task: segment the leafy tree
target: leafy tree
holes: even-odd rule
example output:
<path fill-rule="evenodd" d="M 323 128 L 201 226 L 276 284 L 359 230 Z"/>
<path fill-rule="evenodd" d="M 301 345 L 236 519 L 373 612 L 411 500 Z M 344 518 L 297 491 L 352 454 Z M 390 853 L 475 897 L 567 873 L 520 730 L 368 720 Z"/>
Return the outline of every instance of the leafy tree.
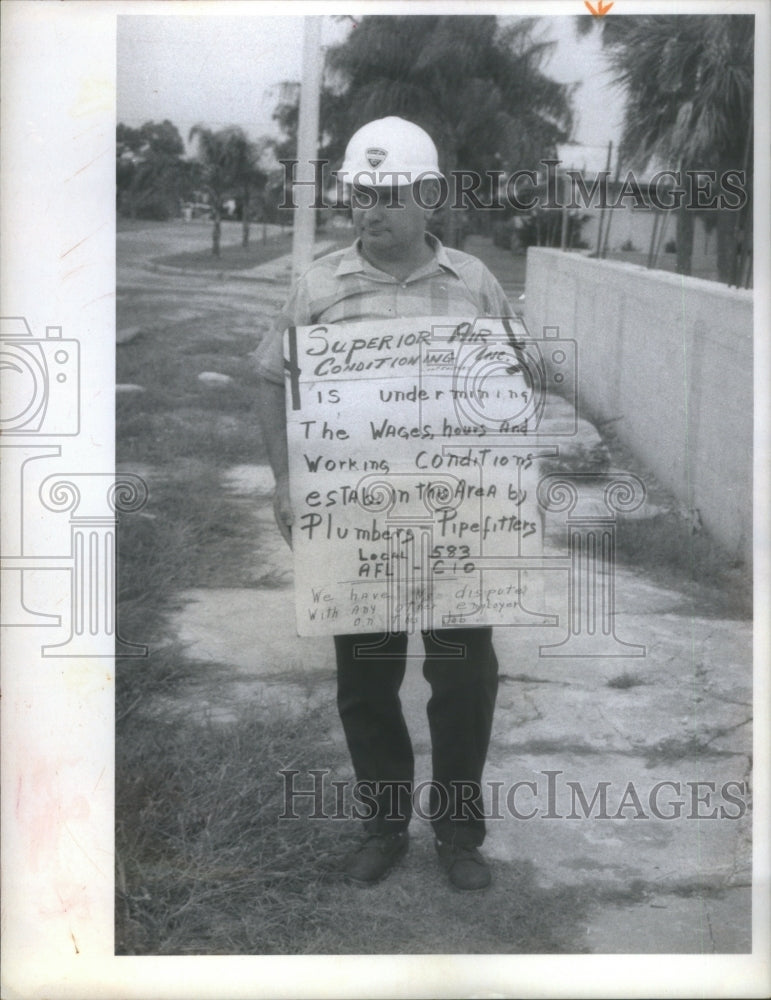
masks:
<path fill-rule="evenodd" d="M 661 15 L 576 19 L 580 33 L 598 29 L 616 80 L 626 89 L 626 107 L 620 154 L 632 165 L 643 167 L 655 159 L 682 170 L 746 170 L 751 189 L 754 18 L 749 15 Z M 749 203 L 742 213 L 724 210 L 718 214 L 718 273 L 721 280 L 736 283 L 739 269 L 738 248 L 743 241 L 745 254 L 749 241 L 752 212 Z M 691 273 L 694 210 L 683 207 L 678 213 L 677 248 L 679 273 Z"/>
<path fill-rule="evenodd" d="M 298 142 L 297 135 L 299 119 L 299 101 L 301 85 L 293 81 L 284 81 L 280 86 L 280 95 L 279 102 L 273 111 L 272 118 L 277 124 L 282 134 L 281 138 L 271 140 L 272 150 L 277 161 L 295 158 L 297 154 Z"/>
<path fill-rule="evenodd" d="M 348 139 L 357 128 L 373 119 L 396 114 L 425 127 L 436 143 L 445 175 L 457 169 L 511 171 L 521 167 L 536 168 L 541 158 L 556 151 L 556 145 L 567 138 L 572 124 L 569 86 L 550 80 L 540 68 L 553 43 L 535 40 L 536 18 L 517 18 L 502 27 L 495 16 L 365 16 L 344 42 L 328 50 L 325 83 L 320 96 L 321 132 L 319 154 L 339 166 Z M 273 113 L 285 136 L 276 148 L 278 158 L 296 155 L 297 99 L 286 87 L 284 98 Z"/>
<path fill-rule="evenodd" d="M 251 143 L 242 129 L 234 126 L 215 131 L 198 124 L 191 129 L 190 140 L 197 140 L 197 155 L 201 173 L 201 180 L 209 195 L 213 214 L 212 253 L 219 257 L 220 249 L 222 205 L 227 194 L 237 193 L 242 203 L 243 245 L 248 245 L 250 206 L 253 192 L 261 190 L 268 176 L 259 167 L 259 153 L 255 145 Z"/>
<path fill-rule="evenodd" d="M 242 231 L 242 246 L 247 247 L 249 243 L 249 229 L 253 202 L 264 190 L 269 175 L 259 165 L 264 146 L 263 142 L 251 143 L 240 129 L 231 129 L 226 143 L 228 151 L 231 187 L 236 194 L 241 207 Z"/>
<path fill-rule="evenodd" d="M 533 18 L 517 18 L 503 28 L 494 16 L 371 16 L 363 18 L 345 41 L 328 52 L 333 95 L 327 102 L 325 127 L 340 153 L 349 134 L 369 120 L 389 115 L 405 117 L 424 127 L 436 142 L 443 171 L 448 174 L 457 169 L 478 171 L 532 168 L 568 136 L 572 124 L 569 87 L 548 78 L 540 68 L 553 43 L 535 40 L 533 34 L 538 22 Z"/>
<path fill-rule="evenodd" d="M 181 197 L 191 181 L 189 165 L 183 159 L 184 145 L 177 129 L 168 119 L 160 123 L 147 121 L 138 130 L 119 122 L 116 131 L 117 161 L 116 176 L 117 209 L 133 217 L 164 219 L 175 213 Z"/>
<path fill-rule="evenodd" d="M 272 115 L 281 132 L 281 137 L 267 139 L 266 144 L 277 162 L 296 160 L 298 147 L 299 102 L 301 87 L 300 83 L 293 81 L 284 81 L 280 86 L 280 97 Z M 317 143 L 317 157 L 322 161 L 323 185 L 325 191 L 333 182 L 330 167 L 330 160 L 339 160 L 345 145 L 331 139 L 325 126 L 334 116 L 334 108 L 338 99 L 329 86 L 322 83 L 320 95 L 320 132 Z M 286 170 L 284 166 L 269 179 L 265 194 L 265 206 L 273 221 L 290 220 L 293 213 L 292 208 L 278 208 L 286 200 Z M 319 221 L 324 220 L 323 210 L 320 210 Z"/>
<path fill-rule="evenodd" d="M 370 119 L 396 114 L 423 125 L 436 141 L 444 170 L 459 168 L 483 171 L 499 161 L 508 169 L 533 165 L 567 138 L 571 123 L 569 88 L 546 77 L 539 68 L 553 44 L 533 40 L 536 18 L 518 19 L 503 29 L 494 16 L 454 16 L 372 16 L 364 18 L 346 41 L 329 51 L 329 66 L 342 88 L 325 126 L 342 140 Z"/>

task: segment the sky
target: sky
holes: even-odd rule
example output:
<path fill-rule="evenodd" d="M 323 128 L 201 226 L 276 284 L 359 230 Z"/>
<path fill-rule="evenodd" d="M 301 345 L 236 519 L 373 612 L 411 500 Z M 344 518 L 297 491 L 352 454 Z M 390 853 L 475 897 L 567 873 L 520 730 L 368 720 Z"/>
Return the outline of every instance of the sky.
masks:
<path fill-rule="evenodd" d="M 617 145 L 622 126 L 624 101 L 623 91 L 612 83 L 605 59 L 602 54 L 599 33 L 594 31 L 577 39 L 573 17 L 543 17 L 545 35 L 556 42 L 555 50 L 543 69 L 549 76 L 561 82 L 578 84 L 575 96 L 575 124 L 573 140 L 589 146 L 607 147 L 609 141 Z"/>
<path fill-rule="evenodd" d="M 117 121 L 135 127 L 148 120 L 170 119 L 186 141 L 191 127 L 198 123 L 214 128 L 235 124 L 243 127 L 253 138 L 277 132 L 270 116 L 278 100 L 280 82 L 300 79 L 302 71 L 302 18 L 277 16 L 193 16 L 123 15 L 118 17 L 117 78 Z M 596 33 L 577 39 L 571 17 L 543 17 L 538 35 L 556 40 L 556 48 L 543 70 L 558 81 L 579 84 L 575 97 L 577 124 L 573 139 L 589 146 L 606 147 L 609 140 L 617 141 L 623 103 L 618 92 L 609 87 L 609 81 Z M 352 28 L 351 20 L 323 16 L 322 43 L 325 47 L 342 40 Z"/>

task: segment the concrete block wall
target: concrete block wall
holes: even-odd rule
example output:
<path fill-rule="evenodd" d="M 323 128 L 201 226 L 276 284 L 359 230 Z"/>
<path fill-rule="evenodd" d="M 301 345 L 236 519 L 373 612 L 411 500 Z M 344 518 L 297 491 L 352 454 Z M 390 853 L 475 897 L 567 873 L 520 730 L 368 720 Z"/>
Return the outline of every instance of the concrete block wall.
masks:
<path fill-rule="evenodd" d="M 559 326 L 560 336 L 577 340 L 579 398 L 588 411 L 603 419 L 615 419 L 618 435 L 687 509 L 698 509 L 704 526 L 735 556 L 750 566 L 752 557 L 753 363 L 753 292 L 622 263 L 596 260 L 585 255 L 544 248 L 530 248 L 527 259 L 525 321 L 532 336 L 541 337 L 543 326 Z"/>

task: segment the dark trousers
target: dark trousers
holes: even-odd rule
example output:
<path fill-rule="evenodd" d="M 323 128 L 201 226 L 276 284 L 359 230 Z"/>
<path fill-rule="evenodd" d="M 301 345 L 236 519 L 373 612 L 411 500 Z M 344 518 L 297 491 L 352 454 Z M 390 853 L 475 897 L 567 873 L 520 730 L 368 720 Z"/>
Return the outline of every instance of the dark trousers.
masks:
<path fill-rule="evenodd" d="M 423 672 L 432 692 L 427 708 L 432 747 L 433 782 L 414 799 L 422 815 L 430 818 L 436 835 L 441 840 L 467 845 L 481 845 L 485 834 L 481 781 L 489 743 L 498 682 L 498 664 L 492 644 L 492 627 L 449 629 L 422 633 L 425 653 Z M 370 832 L 394 832 L 408 826 L 413 806 L 414 757 L 411 740 L 403 717 L 399 693 L 406 667 L 407 633 L 372 635 L 339 635 L 334 637 L 337 657 L 338 707 L 360 791 L 359 814 L 372 813 L 364 822 Z"/>

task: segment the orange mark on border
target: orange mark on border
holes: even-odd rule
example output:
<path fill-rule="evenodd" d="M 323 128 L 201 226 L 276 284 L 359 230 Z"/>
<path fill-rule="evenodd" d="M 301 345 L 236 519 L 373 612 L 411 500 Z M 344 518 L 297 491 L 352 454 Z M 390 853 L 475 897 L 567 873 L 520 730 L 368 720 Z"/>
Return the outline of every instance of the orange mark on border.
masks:
<path fill-rule="evenodd" d="M 608 13 L 614 4 L 610 1 L 606 6 L 603 2 L 603 0 L 598 0 L 597 9 L 587 0 L 584 0 L 585 6 L 594 17 L 603 17 Z"/>

